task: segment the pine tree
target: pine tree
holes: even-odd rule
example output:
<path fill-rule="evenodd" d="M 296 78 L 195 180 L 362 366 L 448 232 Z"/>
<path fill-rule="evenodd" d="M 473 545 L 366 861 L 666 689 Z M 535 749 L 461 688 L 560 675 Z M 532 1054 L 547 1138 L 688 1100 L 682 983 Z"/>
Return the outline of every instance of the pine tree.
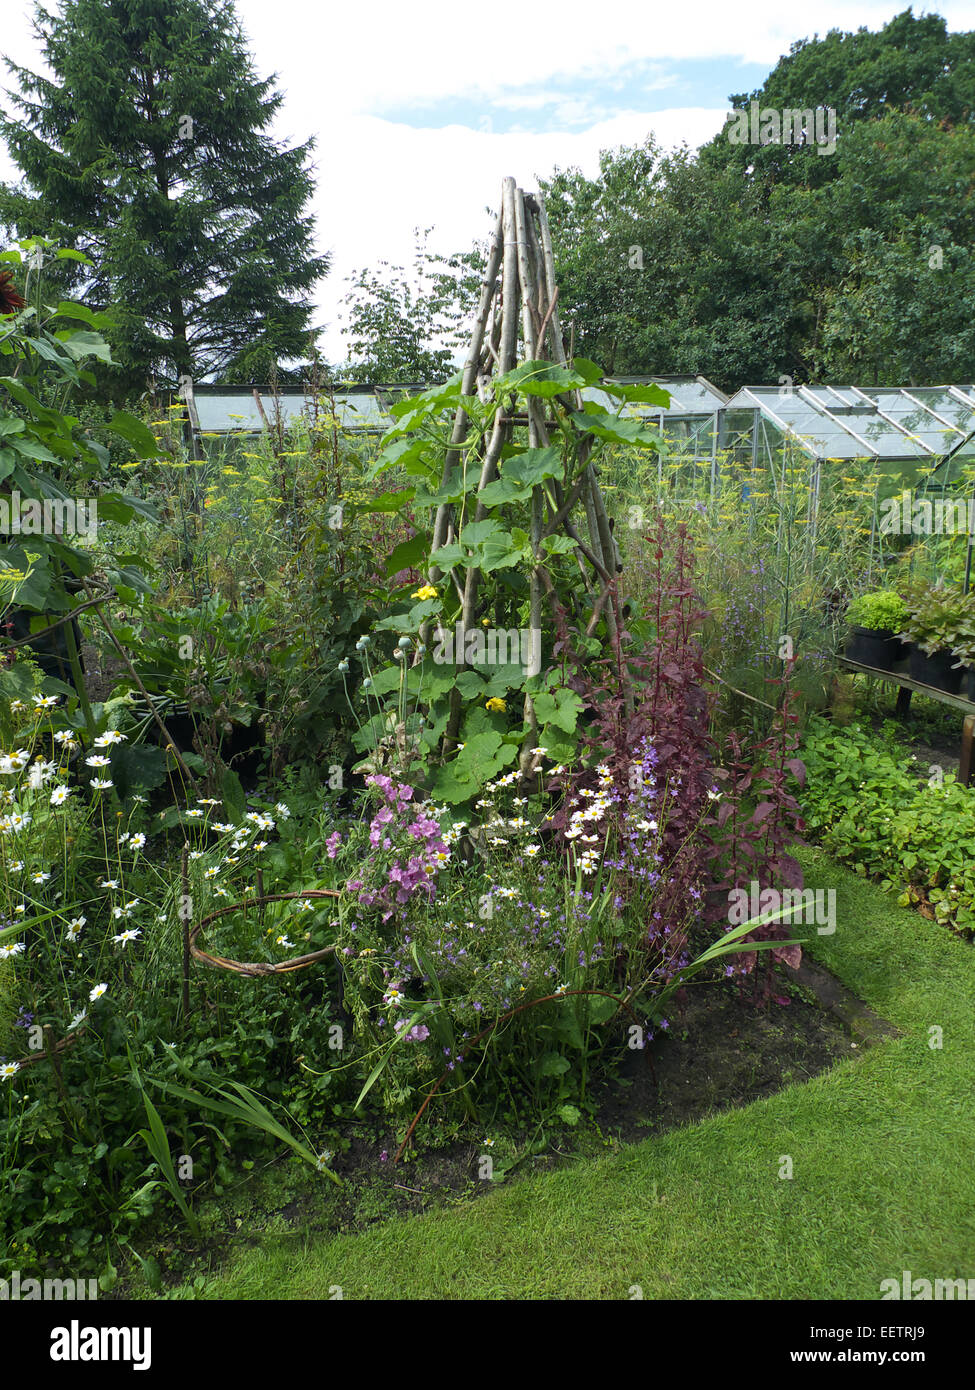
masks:
<path fill-rule="evenodd" d="M 309 157 L 314 141 L 289 149 L 266 133 L 284 97 L 273 90 L 275 77 L 258 78 L 231 0 L 61 0 L 58 13 L 36 6 L 34 27 L 53 77 L 40 76 L 7 61 L 21 89 L 0 121 L 0 130 L 23 176 L 17 188 L 0 188 L 0 219 L 19 236 L 50 235 L 92 257 L 94 269 L 78 265 L 72 291 L 94 307 L 112 307 L 117 325 L 109 337 L 128 386 L 144 386 L 147 377 L 173 381 L 181 375 L 246 375 L 250 365 L 306 356 L 312 331 L 308 291 L 328 270 L 328 257 L 313 252 L 313 218 L 304 211 L 314 186 Z"/>

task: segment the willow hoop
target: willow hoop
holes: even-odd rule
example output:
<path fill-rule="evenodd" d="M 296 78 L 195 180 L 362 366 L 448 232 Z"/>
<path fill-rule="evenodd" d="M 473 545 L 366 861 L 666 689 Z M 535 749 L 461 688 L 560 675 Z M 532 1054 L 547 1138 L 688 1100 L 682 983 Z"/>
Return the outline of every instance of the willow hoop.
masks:
<path fill-rule="evenodd" d="M 200 963 L 246 976 L 253 977 L 289 973 L 309 966 L 333 954 L 336 948 L 332 946 L 278 963 L 258 962 L 242 962 L 211 954 L 199 948 L 196 943 L 201 932 L 220 916 L 277 901 L 317 898 L 338 898 L 342 895 L 336 890 L 309 890 L 305 892 L 269 894 L 252 897 L 216 910 L 205 917 L 192 928 L 188 942 L 191 956 Z"/>

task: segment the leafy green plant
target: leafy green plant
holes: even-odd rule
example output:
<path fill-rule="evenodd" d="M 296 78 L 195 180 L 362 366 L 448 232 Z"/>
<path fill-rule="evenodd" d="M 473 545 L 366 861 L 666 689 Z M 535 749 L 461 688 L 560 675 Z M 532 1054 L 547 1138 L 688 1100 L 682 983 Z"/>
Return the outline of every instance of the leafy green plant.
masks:
<path fill-rule="evenodd" d="M 946 925 L 965 932 L 975 931 L 975 866 L 970 849 L 975 842 L 975 796 L 938 766 L 925 767 L 899 742 L 900 732 L 891 722 L 878 736 L 855 723 L 841 729 L 816 716 L 810 721 L 801 752 L 810 776 L 804 802 L 807 831 L 837 858 L 896 894 L 902 906 L 914 905 Z"/>
<path fill-rule="evenodd" d="M 487 782 L 518 759 L 525 763 L 531 746 L 543 746 L 562 759 L 572 757 L 581 702 L 566 685 L 562 663 L 542 637 L 540 599 L 542 583 L 550 598 L 562 597 L 569 612 L 579 608 L 579 543 L 562 525 L 585 490 L 601 455 L 615 444 L 648 449 L 661 444 L 656 430 L 622 412 L 632 402 L 666 404 L 669 398 L 661 389 L 608 382 L 595 364 L 578 358 L 568 367 L 528 360 L 497 379 L 489 400 L 461 396 L 461 379 L 398 403 L 370 479 L 392 470 L 404 477 L 405 488 L 380 497 L 373 505 L 400 509 L 405 498 L 417 516 L 450 514 L 450 538 L 439 544 L 422 532 L 390 557 L 389 568 L 416 567 L 432 581 L 393 593 L 389 612 L 372 627 L 377 651 L 394 659 L 386 669 L 365 672 L 368 717 L 353 741 L 375 769 L 379 760 L 427 786 L 435 797 L 455 806 L 472 801 Z M 497 446 L 505 413 L 529 413 L 542 403 L 552 416 L 549 443 L 538 447 L 522 436 Z M 596 603 L 586 638 L 595 653 L 616 634 L 615 594 L 608 603 Z M 565 405 L 570 392 L 597 385 L 611 399 L 612 409 L 587 401 L 581 411 Z M 465 416 L 470 428 L 461 447 L 450 443 L 455 411 Z M 504 635 L 504 648 L 489 649 L 484 631 Z"/>
<path fill-rule="evenodd" d="M 906 593 L 907 617 L 901 634 L 904 640 L 914 643 L 929 655 L 939 652 L 952 650 L 957 645 L 970 643 L 975 633 L 975 594 L 939 585 L 919 585 Z"/>
<path fill-rule="evenodd" d="M 903 629 L 908 620 L 908 607 L 899 594 L 890 590 L 874 590 L 858 596 L 851 602 L 847 611 L 847 617 L 850 623 L 872 631 L 897 633 Z"/>

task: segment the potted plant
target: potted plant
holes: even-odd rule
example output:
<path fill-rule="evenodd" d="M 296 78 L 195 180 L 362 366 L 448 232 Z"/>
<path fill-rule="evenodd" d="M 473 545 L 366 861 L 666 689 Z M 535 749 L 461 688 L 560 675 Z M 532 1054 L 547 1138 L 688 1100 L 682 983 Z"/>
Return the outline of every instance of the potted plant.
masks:
<path fill-rule="evenodd" d="M 962 669 L 954 648 L 970 640 L 975 622 L 975 595 L 939 585 L 924 585 L 916 588 L 906 596 L 908 615 L 901 637 L 913 644 L 910 654 L 910 673 L 913 679 L 949 693 L 957 693 L 961 685 Z"/>
<path fill-rule="evenodd" d="M 908 618 L 907 606 L 900 595 L 890 590 L 874 590 L 858 596 L 850 603 L 846 617 L 852 628 L 846 648 L 846 655 L 849 660 L 883 670 L 890 670 L 903 654 L 903 644 L 899 635 Z"/>
<path fill-rule="evenodd" d="M 961 632 L 952 647 L 952 653 L 960 669 L 963 681 L 962 692 L 969 700 L 975 702 L 975 611 L 968 621 L 965 630 Z"/>

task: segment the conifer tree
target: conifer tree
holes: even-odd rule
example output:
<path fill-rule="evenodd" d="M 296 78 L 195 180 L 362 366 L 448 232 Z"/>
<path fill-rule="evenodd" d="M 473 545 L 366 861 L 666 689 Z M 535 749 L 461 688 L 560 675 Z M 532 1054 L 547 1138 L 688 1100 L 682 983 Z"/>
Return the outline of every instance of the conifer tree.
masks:
<path fill-rule="evenodd" d="M 0 132 L 23 176 L 16 187 L 0 188 L 0 219 L 16 236 L 49 235 L 93 258 L 93 268 L 77 263 L 70 291 L 94 307 L 114 309 L 117 327 L 108 336 L 129 387 L 143 387 L 148 376 L 174 382 L 181 374 L 246 376 L 250 364 L 307 356 L 312 328 L 308 291 L 328 269 L 328 258 L 313 252 L 313 219 L 305 210 L 314 186 L 309 159 L 313 141 L 288 149 L 268 133 L 283 98 L 252 64 L 232 0 L 62 0 L 53 13 L 36 4 L 35 27 L 51 76 L 38 75 L 7 60 L 19 86 L 0 122 Z"/>

